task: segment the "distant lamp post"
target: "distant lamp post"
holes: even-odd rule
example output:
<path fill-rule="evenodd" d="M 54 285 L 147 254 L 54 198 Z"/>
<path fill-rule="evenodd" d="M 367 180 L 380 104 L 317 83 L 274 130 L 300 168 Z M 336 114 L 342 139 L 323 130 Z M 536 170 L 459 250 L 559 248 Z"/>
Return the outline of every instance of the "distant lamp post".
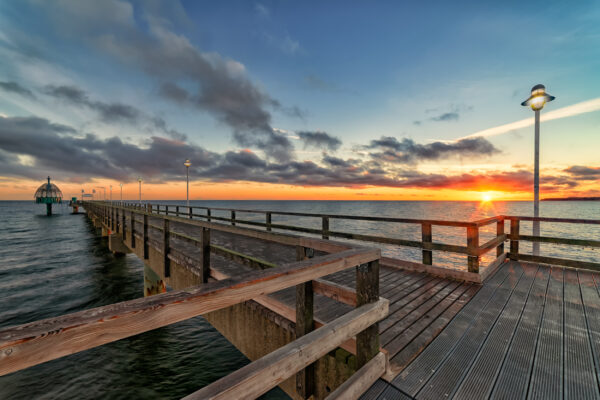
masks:
<path fill-rule="evenodd" d="M 122 206 L 123 200 L 123 183 L 120 183 L 120 200 Z"/>
<path fill-rule="evenodd" d="M 189 210 L 189 168 L 191 165 L 191 163 L 189 159 L 187 159 L 184 163 L 185 168 L 186 166 L 186 204 Z"/>
<path fill-rule="evenodd" d="M 112 205 L 112 185 L 109 186 L 110 190 L 110 202 Z"/>
<path fill-rule="evenodd" d="M 142 191 L 141 193 L 142 178 L 140 177 L 138 178 L 139 186 L 139 203 L 141 206 L 142 202 Z"/>
<path fill-rule="evenodd" d="M 555 99 L 555 97 L 548 94 L 545 89 L 545 85 L 537 84 L 531 90 L 531 96 L 520 105 L 530 107 L 535 113 L 535 141 L 534 164 L 534 217 L 539 218 L 539 153 L 540 131 L 540 112 L 545 104 Z M 533 236 L 540 236 L 540 226 L 539 221 L 533 221 Z M 539 242 L 533 242 L 533 255 L 539 255 Z"/>

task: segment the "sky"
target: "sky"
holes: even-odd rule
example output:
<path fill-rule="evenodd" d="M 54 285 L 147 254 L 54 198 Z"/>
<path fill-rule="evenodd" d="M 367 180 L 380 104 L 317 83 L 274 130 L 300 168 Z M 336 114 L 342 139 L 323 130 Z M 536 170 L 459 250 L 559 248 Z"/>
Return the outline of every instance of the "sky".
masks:
<path fill-rule="evenodd" d="M 144 199 L 186 199 L 186 158 L 190 163 L 190 199 L 457 200 L 479 200 L 486 195 L 498 200 L 530 200 L 533 196 L 534 111 L 520 105 L 535 84 L 542 83 L 556 99 L 541 110 L 541 197 L 600 196 L 600 1 L 430 1 L 426 2 L 368 1 L 251 1 L 3 0 L 0 4 L 0 199 L 29 199 L 48 174 L 68 198 L 95 190 L 117 198 L 121 182 L 125 198 L 137 198 L 140 177 Z"/>

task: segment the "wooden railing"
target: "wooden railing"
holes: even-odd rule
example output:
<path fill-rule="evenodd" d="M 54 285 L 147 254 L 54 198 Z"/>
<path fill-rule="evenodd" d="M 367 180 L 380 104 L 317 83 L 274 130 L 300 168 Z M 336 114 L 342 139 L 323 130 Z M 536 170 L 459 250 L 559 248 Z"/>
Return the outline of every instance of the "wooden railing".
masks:
<path fill-rule="evenodd" d="M 170 237 L 190 241 L 202 247 L 202 261 L 197 269 L 204 283 L 194 287 L 92 309 L 0 330 L 0 376 L 51 360 L 227 307 L 295 286 L 297 291 L 296 312 L 296 340 L 194 394 L 191 398 L 255 398 L 297 373 L 298 389 L 302 396 L 309 397 L 313 391 L 314 379 L 313 362 L 355 336 L 355 349 L 359 371 L 335 395 L 342 399 L 344 393 L 365 385 L 364 373 L 376 378 L 385 373 L 385 357 L 379 351 L 379 338 L 377 322 L 388 314 L 388 301 L 379 297 L 379 266 L 380 250 L 347 246 L 317 239 L 256 231 L 250 229 L 168 216 L 157 216 L 140 207 L 93 202 L 85 202 L 86 210 L 102 221 L 104 227 L 120 234 L 124 242 L 131 248 L 143 247 L 142 256 L 147 259 L 150 247 L 163 254 L 164 275 L 169 277 L 171 261 L 184 262 L 170 245 Z M 212 229 L 295 246 L 297 261 L 277 266 L 210 243 L 210 233 Z M 355 306 L 353 311 L 315 329 L 313 302 L 314 293 L 319 293 Z M 209 267 L 212 252 L 260 269 L 230 278 Z M 356 291 L 319 279 L 324 276 L 356 266 Z M 198 239 L 171 230 L 172 221 L 202 227 L 202 236 Z M 150 239 L 150 230 L 160 231 L 162 238 L 160 244 Z M 148 217 L 161 220 L 162 224 L 152 225 Z M 315 250 L 332 254 L 315 257 Z M 221 280 L 209 283 L 209 276 Z"/>
<path fill-rule="evenodd" d="M 516 245 L 517 251 L 510 251 L 511 254 L 518 254 L 518 241 L 532 241 L 588 247 L 598 247 L 598 241 L 589 240 L 523 235 L 505 232 L 505 221 L 516 221 L 510 229 L 518 229 L 518 221 L 531 221 L 536 220 L 547 223 L 600 224 L 600 220 L 522 217 L 501 215 L 474 221 L 452 221 L 346 215 L 238 209 L 211 207 L 167 205 L 161 204 L 140 204 L 131 203 L 126 206 L 141 208 L 160 215 L 171 215 L 194 219 L 225 222 L 234 226 L 238 224 L 261 227 L 268 231 L 275 229 L 286 231 L 307 233 L 320 236 L 324 239 L 338 238 L 423 249 L 421 263 L 382 256 L 382 264 L 413 270 L 433 273 L 439 275 L 480 282 L 488 276 L 507 258 L 516 259 L 517 256 L 508 257 L 504 243 L 510 239 L 512 246 Z M 347 220 L 410 224 L 421 227 L 421 241 L 337 231 L 329 229 L 331 220 Z M 466 246 L 436 242 L 433 237 L 433 226 L 464 228 L 466 235 Z M 518 259 L 580 268 L 599 269 L 598 263 L 584 261 L 520 254 Z M 466 271 L 434 265 L 433 251 L 456 253 L 466 255 L 467 262 Z M 292 216 L 303 218 L 321 218 L 321 228 L 310 228 L 299 226 L 272 223 L 273 215 Z M 496 224 L 496 235 L 489 241 L 480 244 L 480 229 L 491 224 Z M 239 214 L 264 214 L 265 223 L 246 219 L 240 219 Z M 482 256 L 496 248 L 496 256 L 485 266 L 480 266 Z M 229 212 L 231 217 L 216 216 L 212 211 Z"/>

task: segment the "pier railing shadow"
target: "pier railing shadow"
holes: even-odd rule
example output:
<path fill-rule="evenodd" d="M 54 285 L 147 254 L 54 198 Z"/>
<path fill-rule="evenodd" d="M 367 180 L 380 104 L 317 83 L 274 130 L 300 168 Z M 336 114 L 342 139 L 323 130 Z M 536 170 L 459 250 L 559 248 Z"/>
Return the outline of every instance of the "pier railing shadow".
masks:
<path fill-rule="evenodd" d="M 291 287 L 296 287 L 295 340 L 193 394 L 189 398 L 256 398 L 295 374 L 299 394 L 309 397 L 314 389 L 314 364 L 320 357 L 352 340 L 359 370 L 329 396 L 333 398 L 343 398 L 349 393 L 358 393 L 365 390 L 386 371 L 387 357 L 380 350 L 377 322 L 387 315 L 390 302 L 379 297 L 379 249 L 351 246 L 324 240 L 269 232 L 173 216 L 153 214 L 151 208 L 86 201 L 84 208 L 109 235 L 116 233 L 127 246 L 145 259 L 149 259 L 151 252 L 161 254 L 164 277 L 171 276 L 171 263 L 188 264 L 200 277 L 201 284 L 184 289 L 82 311 L 0 330 L 0 376 L 48 361 L 251 300 Z M 211 231 L 218 231 L 295 247 L 295 261 L 277 265 L 211 243 Z M 314 319 L 313 298 L 315 293 L 355 306 L 353 310 L 319 327 Z M 229 277 L 211 267 L 210 260 L 211 253 L 254 269 Z M 356 290 L 319 279 L 350 268 L 356 268 Z M 172 238 L 191 243 L 202 249 L 202 259 L 192 261 L 172 246 Z M 186 224 L 202 229 L 199 238 L 171 229 L 174 224 Z"/>

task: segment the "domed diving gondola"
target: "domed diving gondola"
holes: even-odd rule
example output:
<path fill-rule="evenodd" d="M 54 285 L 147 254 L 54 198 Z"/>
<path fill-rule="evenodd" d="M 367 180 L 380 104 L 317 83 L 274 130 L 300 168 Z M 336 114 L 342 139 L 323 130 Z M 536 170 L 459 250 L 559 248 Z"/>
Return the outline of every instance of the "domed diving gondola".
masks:
<path fill-rule="evenodd" d="M 63 194 L 58 187 L 54 184 L 50 183 L 50 177 L 48 177 L 48 182 L 41 185 L 37 190 L 34 197 L 37 204 L 46 204 L 47 214 L 49 217 L 52 213 L 52 204 L 58 203 L 62 203 Z"/>

